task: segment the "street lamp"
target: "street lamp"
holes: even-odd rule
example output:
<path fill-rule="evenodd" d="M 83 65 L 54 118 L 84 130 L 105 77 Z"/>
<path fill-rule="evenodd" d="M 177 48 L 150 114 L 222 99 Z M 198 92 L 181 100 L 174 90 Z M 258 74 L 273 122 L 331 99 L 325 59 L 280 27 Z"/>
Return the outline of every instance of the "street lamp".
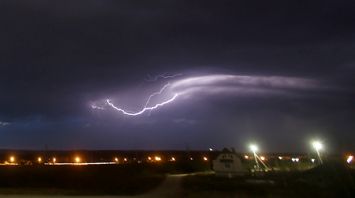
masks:
<path fill-rule="evenodd" d="M 76 163 L 80 163 L 81 161 L 81 159 L 78 155 L 76 158 L 75 156 L 75 161 Z"/>
<path fill-rule="evenodd" d="M 251 144 L 249 147 L 252 152 L 255 153 L 258 151 L 258 146 L 254 144 Z"/>
<path fill-rule="evenodd" d="M 11 163 L 14 163 L 15 161 L 15 157 L 14 156 L 10 156 L 10 158 L 9 158 Z"/>
<path fill-rule="evenodd" d="M 355 156 L 349 155 L 347 158 L 347 163 L 349 164 L 353 161 L 354 157 Z"/>
<path fill-rule="evenodd" d="M 313 141 L 312 143 L 312 147 L 316 150 L 320 163 L 323 164 L 323 162 L 320 155 L 320 151 L 323 150 L 324 146 L 323 145 L 320 141 Z"/>

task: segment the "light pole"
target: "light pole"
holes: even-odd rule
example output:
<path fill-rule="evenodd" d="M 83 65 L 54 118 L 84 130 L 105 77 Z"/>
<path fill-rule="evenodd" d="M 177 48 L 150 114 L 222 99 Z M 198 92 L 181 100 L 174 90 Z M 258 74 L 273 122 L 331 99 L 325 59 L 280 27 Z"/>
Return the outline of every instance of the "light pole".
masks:
<path fill-rule="evenodd" d="M 313 141 L 312 144 L 313 147 L 316 151 L 321 165 L 322 163 L 323 165 L 323 162 L 320 155 L 320 150 L 324 149 L 323 148 L 323 144 L 319 141 Z"/>

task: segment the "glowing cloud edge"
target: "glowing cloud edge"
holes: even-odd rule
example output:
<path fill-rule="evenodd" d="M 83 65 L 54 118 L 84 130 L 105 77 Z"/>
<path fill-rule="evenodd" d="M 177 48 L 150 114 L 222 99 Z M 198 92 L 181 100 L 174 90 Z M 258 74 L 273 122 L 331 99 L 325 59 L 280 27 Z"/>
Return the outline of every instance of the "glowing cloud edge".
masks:
<path fill-rule="evenodd" d="M 237 75 L 215 74 L 214 75 L 194 76 L 176 80 L 170 83 L 165 84 L 159 91 L 153 93 L 149 96 L 142 109 L 136 112 L 128 111 L 115 105 L 110 99 L 105 99 L 105 105 L 109 106 L 115 110 L 120 112 L 125 115 L 132 116 L 137 116 L 149 111 L 155 110 L 172 102 L 180 95 L 184 95 L 188 96 L 194 94 L 203 92 L 211 94 L 217 94 L 234 92 L 239 94 L 248 93 L 256 93 L 273 94 L 282 93 L 282 89 L 297 90 L 312 90 L 321 87 L 317 81 L 303 78 L 299 78 L 278 76 L 251 76 Z M 168 88 L 170 93 L 174 94 L 173 96 L 158 103 L 152 106 L 148 106 L 153 97 L 163 94 Z M 104 110 L 107 108 L 93 104 L 90 108 L 98 110 Z M 173 75 L 166 78 L 176 77 Z M 179 73 L 175 76 L 181 75 Z"/>

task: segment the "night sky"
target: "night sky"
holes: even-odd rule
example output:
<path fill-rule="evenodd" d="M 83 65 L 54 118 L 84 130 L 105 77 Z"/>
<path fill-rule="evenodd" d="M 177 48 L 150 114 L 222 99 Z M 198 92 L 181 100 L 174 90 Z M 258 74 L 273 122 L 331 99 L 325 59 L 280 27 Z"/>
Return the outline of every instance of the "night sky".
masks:
<path fill-rule="evenodd" d="M 120 1 L 89 0 L 67 1 L 12 1 L 0 1 L 0 149 L 44 149 L 46 144 L 49 149 L 200 149 L 234 147 L 239 151 L 245 151 L 249 142 L 257 142 L 264 151 L 293 152 L 308 151 L 310 139 L 318 138 L 324 141 L 328 152 L 355 150 L 355 5 L 354 1 L 331 0 L 305 1 L 204 0 Z M 147 106 L 152 106 L 170 99 L 175 94 L 180 94 L 174 101 L 136 116 L 125 115 L 108 105 L 106 99 L 116 106 L 130 112 L 138 112 L 144 107 L 149 95 L 162 89 L 166 84 L 167 88 L 153 97 Z"/>

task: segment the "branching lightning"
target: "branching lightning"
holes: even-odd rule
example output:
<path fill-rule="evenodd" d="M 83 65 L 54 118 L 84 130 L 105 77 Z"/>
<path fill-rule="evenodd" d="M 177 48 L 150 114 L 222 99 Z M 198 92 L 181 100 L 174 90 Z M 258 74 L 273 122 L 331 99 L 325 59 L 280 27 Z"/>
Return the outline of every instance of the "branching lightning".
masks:
<path fill-rule="evenodd" d="M 158 75 L 154 77 L 153 77 L 149 75 L 148 74 L 148 78 L 147 81 L 152 82 L 156 81 L 160 78 L 164 79 L 173 78 L 184 75 L 180 73 L 176 74 L 168 75 L 170 74 L 163 73 L 165 74 Z"/>
<path fill-rule="evenodd" d="M 91 107 L 93 109 L 101 110 L 105 110 L 105 108 L 100 106 L 98 106 L 94 104 L 92 104 Z"/>
<path fill-rule="evenodd" d="M 161 90 L 150 95 L 144 106 L 144 108 L 146 108 L 150 102 L 151 98 L 155 97 L 154 96 L 162 94 L 167 87 L 171 85 L 170 84 L 169 82 L 168 84 L 164 85 Z"/>
<path fill-rule="evenodd" d="M 137 112 L 129 112 L 125 110 L 115 106 L 109 99 L 106 100 L 107 104 L 116 110 L 123 113 L 123 114 L 131 116 L 135 116 L 143 114 L 144 112 L 153 110 L 163 106 L 174 101 L 178 96 L 177 92 L 174 96 L 167 100 L 163 102 L 162 102 L 150 107 L 145 107 L 141 110 Z"/>
<path fill-rule="evenodd" d="M 118 111 L 126 115 L 133 116 L 137 116 L 142 114 L 146 112 L 147 111 L 151 111 L 167 104 L 174 101 L 177 97 L 180 94 L 175 93 L 172 97 L 167 100 L 164 101 L 156 104 L 153 106 L 148 106 L 150 103 L 153 97 L 160 95 L 170 86 L 170 83 L 168 83 L 162 87 L 159 91 L 155 92 L 150 95 L 149 96 L 143 107 L 140 111 L 134 112 L 128 111 L 118 107 L 112 103 L 112 102 L 110 99 L 106 99 L 105 101 L 105 105 L 112 107 L 113 109 Z M 102 106 L 99 106 L 95 104 L 91 104 L 91 108 L 97 110 L 104 110 L 106 109 Z"/>
<path fill-rule="evenodd" d="M 129 111 L 115 105 L 110 99 L 106 99 L 102 104 L 105 106 L 99 106 L 95 103 L 91 105 L 91 109 L 101 110 L 105 110 L 109 107 L 125 115 L 132 116 L 138 116 L 146 112 L 150 112 L 175 101 L 178 96 L 188 96 L 183 98 L 188 98 L 193 95 L 198 96 L 201 94 L 218 95 L 222 96 L 234 94 L 236 96 L 277 95 L 283 95 L 292 94 L 293 91 L 298 92 L 301 90 L 322 89 L 322 86 L 316 81 L 302 78 L 298 78 L 277 76 L 248 76 L 234 75 L 216 74 L 214 75 L 207 75 L 191 77 L 188 77 L 176 80 L 166 84 L 158 91 L 151 94 L 144 104 L 141 110 L 137 111 Z M 168 75 L 162 74 L 150 80 L 155 81 L 161 78 L 172 78 L 183 74 Z M 157 98 L 153 101 L 159 101 L 153 104 L 152 98 Z M 160 95 L 165 95 L 161 97 L 157 97 Z M 167 100 L 167 96 L 170 96 Z"/>

